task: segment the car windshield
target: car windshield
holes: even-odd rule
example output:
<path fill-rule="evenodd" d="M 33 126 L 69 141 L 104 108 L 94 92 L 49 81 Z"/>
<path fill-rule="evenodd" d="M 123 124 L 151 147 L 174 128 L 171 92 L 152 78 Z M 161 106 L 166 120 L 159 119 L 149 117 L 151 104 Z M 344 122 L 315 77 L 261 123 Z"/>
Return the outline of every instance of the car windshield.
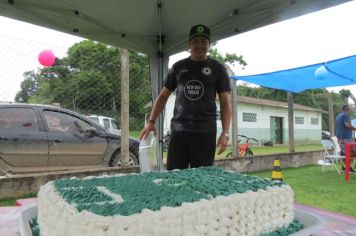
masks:
<path fill-rule="evenodd" d="M 88 117 L 89 119 L 90 120 L 97 124 L 99 124 L 99 119 L 95 117 Z"/>

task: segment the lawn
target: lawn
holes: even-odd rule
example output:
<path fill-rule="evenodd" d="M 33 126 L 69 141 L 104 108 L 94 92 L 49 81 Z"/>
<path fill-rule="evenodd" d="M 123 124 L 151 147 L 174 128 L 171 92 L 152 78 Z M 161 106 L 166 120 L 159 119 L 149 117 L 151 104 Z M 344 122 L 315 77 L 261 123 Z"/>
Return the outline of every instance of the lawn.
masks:
<path fill-rule="evenodd" d="M 274 146 L 270 147 L 266 146 L 258 147 L 251 147 L 251 148 L 255 155 L 264 155 L 282 153 L 288 153 L 289 150 L 288 145 L 277 145 L 279 146 Z M 295 145 L 295 151 L 298 152 L 304 152 L 311 151 L 322 150 L 323 148 L 321 144 L 298 144 L 300 145 Z M 226 151 L 221 154 L 216 156 L 217 159 L 221 159 L 225 157 L 228 153 L 232 151 L 232 147 L 228 147 Z M 130 131 L 130 136 L 134 137 L 138 139 L 140 135 L 141 131 L 139 130 L 134 130 Z"/>
<path fill-rule="evenodd" d="M 15 205 L 17 198 L 8 198 L 0 200 L 0 207 L 8 206 L 12 206 Z"/>
<path fill-rule="evenodd" d="M 22 197 L 18 198 L 9 198 L 1 199 L 0 202 L 0 207 L 9 206 L 14 206 L 16 204 L 16 200 L 21 199 L 27 198 L 31 198 L 36 197 L 36 194 L 29 194 Z"/>
<path fill-rule="evenodd" d="M 351 178 L 349 183 L 344 182 L 344 175 L 339 175 L 336 171 L 331 169 L 329 166 L 323 174 L 321 166 L 306 166 L 308 167 L 293 168 L 282 170 L 284 181 L 290 185 L 293 189 L 295 194 L 295 202 L 324 209 L 349 215 L 356 216 L 356 209 L 355 205 L 356 193 L 356 174 L 351 174 Z M 261 172 L 247 173 L 252 175 L 256 175 L 260 177 L 269 178 L 271 177 L 271 171 L 265 171 Z"/>
<path fill-rule="evenodd" d="M 281 146 L 276 146 L 268 147 L 270 146 L 255 147 L 251 147 L 251 149 L 255 155 L 266 155 L 271 154 L 286 153 L 290 152 L 288 146 L 284 145 L 279 145 Z M 306 152 L 311 151 L 322 150 L 323 148 L 321 144 L 298 144 L 300 145 L 295 145 L 295 151 L 298 152 Z M 231 147 L 228 147 L 226 151 L 221 154 L 217 156 L 217 159 L 221 159 L 225 157 L 232 149 Z"/>
<path fill-rule="evenodd" d="M 131 131 L 129 131 L 130 136 L 138 139 L 140 135 L 141 131 L 135 130 Z"/>

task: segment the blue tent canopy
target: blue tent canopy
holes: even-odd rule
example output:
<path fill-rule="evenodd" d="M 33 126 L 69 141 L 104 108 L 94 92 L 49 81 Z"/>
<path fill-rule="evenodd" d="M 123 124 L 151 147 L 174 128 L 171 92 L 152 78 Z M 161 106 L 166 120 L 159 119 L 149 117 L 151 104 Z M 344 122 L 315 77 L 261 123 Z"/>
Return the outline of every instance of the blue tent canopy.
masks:
<path fill-rule="evenodd" d="M 242 76 L 233 76 L 232 78 L 236 80 L 240 80 L 256 84 L 265 87 L 273 88 L 298 93 L 308 89 L 313 89 L 330 87 L 351 85 L 356 84 L 356 55 L 334 60 L 328 62 L 311 65 L 268 73 L 262 74 Z"/>

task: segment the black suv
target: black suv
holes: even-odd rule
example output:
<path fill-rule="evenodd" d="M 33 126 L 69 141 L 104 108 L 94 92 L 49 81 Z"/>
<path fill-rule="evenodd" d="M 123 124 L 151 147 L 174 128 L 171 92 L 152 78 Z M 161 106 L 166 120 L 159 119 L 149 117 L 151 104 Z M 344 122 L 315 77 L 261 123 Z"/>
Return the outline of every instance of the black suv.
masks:
<path fill-rule="evenodd" d="M 93 122 L 84 116 L 72 111 L 52 106 L 10 103 L 0 103 L 0 169 L 4 172 L 33 172 L 51 170 L 58 170 L 78 168 L 84 168 L 96 166 L 121 166 L 120 141 L 121 136 L 112 133 L 108 133 L 104 128 Z M 130 146 L 129 165 L 138 165 L 138 155 L 139 141 L 131 137 L 129 143 Z"/>

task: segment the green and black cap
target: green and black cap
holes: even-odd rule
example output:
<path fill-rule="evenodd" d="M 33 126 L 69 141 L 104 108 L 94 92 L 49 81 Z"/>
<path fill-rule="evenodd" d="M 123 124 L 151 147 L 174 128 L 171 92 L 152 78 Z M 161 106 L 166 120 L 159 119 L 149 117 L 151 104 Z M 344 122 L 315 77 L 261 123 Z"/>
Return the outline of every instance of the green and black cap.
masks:
<path fill-rule="evenodd" d="M 190 39 L 200 36 L 207 38 L 210 42 L 210 31 L 208 27 L 204 25 L 200 24 L 198 25 L 194 25 L 196 26 L 191 27 L 190 31 L 189 38 Z"/>

